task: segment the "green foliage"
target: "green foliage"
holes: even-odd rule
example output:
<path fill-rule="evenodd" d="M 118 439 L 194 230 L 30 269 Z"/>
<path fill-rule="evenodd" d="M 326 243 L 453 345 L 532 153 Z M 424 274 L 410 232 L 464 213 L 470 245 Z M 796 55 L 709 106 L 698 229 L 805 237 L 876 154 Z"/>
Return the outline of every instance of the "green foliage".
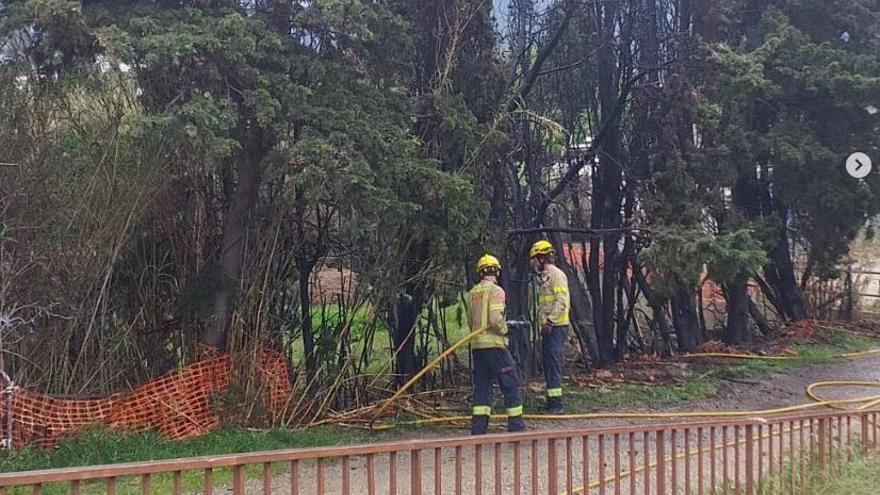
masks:
<path fill-rule="evenodd" d="M 876 492 L 876 488 L 880 482 L 880 460 L 875 457 L 862 458 L 856 452 L 856 460 L 847 463 L 840 467 L 832 474 L 816 470 L 809 473 L 810 478 L 810 486 L 815 487 L 816 492 L 830 495 L 870 495 Z"/>
<path fill-rule="evenodd" d="M 766 252 L 750 231 L 742 230 L 727 234 L 715 235 L 700 231 L 684 231 L 677 229 L 668 229 L 657 233 L 650 247 L 643 252 L 642 256 L 651 272 L 653 285 L 663 294 L 668 296 L 681 289 L 694 290 L 699 286 L 704 268 L 708 268 L 708 274 L 715 281 L 722 284 L 747 279 L 755 273 L 766 261 Z"/>
<path fill-rule="evenodd" d="M 785 230 L 793 227 L 810 248 L 810 257 L 819 272 L 830 275 L 865 222 L 880 211 L 880 180 L 875 173 L 863 182 L 854 180 L 843 170 L 846 157 L 856 149 L 874 155 L 880 150 L 880 118 L 865 109 L 880 100 L 880 39 L 876 31 L 877 10 L 857 0 L 833 4 L 819 0 L 803 0 L 766 8 L 758 26 L 742 27 L 744 36 L 731 46 L 716 43 L 711 49 L 720 72 L 708 82 L 703 120 L 705 132 L 723 160 L 722 166 L 742 178 L 772 190 L 773 212 L 781 220 L 771 223 L 766 241 L 771 245 Z M 771 214 L 754 199 L 748 207 Z M 733 8 L 737 15 L 748 16 L 745 5 Z M 762 177 L 755 176 L 756 166 L 764 167 Z"/>

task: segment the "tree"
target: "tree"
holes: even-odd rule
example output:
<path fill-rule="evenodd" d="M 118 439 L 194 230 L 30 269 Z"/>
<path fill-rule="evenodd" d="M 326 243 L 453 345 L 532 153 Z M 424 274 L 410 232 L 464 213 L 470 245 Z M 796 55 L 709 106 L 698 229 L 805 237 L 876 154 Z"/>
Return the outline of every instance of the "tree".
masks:
<path fill-rule="evenodd" d="M 844 175 L 843 162 L 854 149 L 876 149 L 878 119 L 865 109 L 878 97 L 878 80 L 865 74 L 877 71 L 877 54 L 876 10 L 870 11 L 869 2 L 852 1 L 833 5 L 810 1 L 796 5 L 772 6 L 767 2 L 743 2 L 728 6 L 742 22 L 731 26 L 730 45 L 714 44 L 711 53 L 720 63 L 721 71 L 711 83 L 719 85 L 706 96 L 719 107 L 718 123 L 726 139 L 722 146 L 732 159 L 736 177 L 732 184 L 734 206 L 762 232 L 770 257 L 764 271 L 769 297 L 783 317 L 796 321 L 808 315 L 801 287 L 814 272 L 829 275 L 864 222 L 878 211 L 876 176 L 861 184 Z M 792 254 L 796 240 L 805 244 L 808 256 L 799 285 Z"/>

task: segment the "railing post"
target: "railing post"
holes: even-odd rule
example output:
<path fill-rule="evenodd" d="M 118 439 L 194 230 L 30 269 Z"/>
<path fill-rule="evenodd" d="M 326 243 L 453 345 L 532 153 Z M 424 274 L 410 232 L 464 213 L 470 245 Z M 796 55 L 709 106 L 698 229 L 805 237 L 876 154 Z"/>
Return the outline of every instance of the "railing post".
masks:
<path fill-rule="evenodd" d="M 410 452 L 411 462 L 411 473 L 410 493 L 413 495 L 421 495 L 422 484 L 421 481 L 421 471 L 420 450 L 414 450 Z"/>
<path fill-rule="evenodd" d="M 233 491 L 234 495 L 244 495 L 244 466 L 240 465 L 233 466 Z M 323 495 L 322 491 L 318 491 L 320 495 Z"/>
<path fill-rule="evenodd" d="M 818 464 L 820 470 L 824 470 L 826 466 L 826 423 L 825 418 L 818 418 Z"/>
<path fill-rule="evenodd" d="M 548 493 L 552 494 L 556 494 L 558 490 L 558 485 L 557 480 L 558 470 L 556 446 L 555 438 L 548 441 Z"/>
<path fill-rule="evenodd" d="M 442 449 L 438 447 L 434 450 L 434 487 L 435 494 L 440 495 L 442 492 L 443 481 L 442 480 Z"/>
<path fill-rule="evenodd" d="M 755 491 L 754 474 L 754 427 L 751 423 L 745 426 L 745 473 L 746 495 L 754 495 Z"/>
<path fill-rule="evenodd" d="M 666 479 L 665 475 L 666 468 L 665 464 L 666 460 L 665 451 L 665 432 L 662 430 L 658 430 L 656 434 L 656 449 L 657 453 L 656 458 L 656 465 L 657 495 L 666 495 Z"/>
<path fill-rule="evenodd" d="M 868 433 L 868 417 L 867 413 L 863 413 L 860 415 L 861 435 L 861 451 L 864 456 L 868 453 L 868 444 L 869 440 Z"/>

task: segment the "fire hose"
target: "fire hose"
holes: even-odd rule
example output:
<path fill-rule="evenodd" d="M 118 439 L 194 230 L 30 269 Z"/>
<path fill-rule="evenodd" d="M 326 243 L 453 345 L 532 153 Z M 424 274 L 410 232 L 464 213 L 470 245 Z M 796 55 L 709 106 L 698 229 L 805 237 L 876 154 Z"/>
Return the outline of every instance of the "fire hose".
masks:
<path fill-rule="evenodd" d="M 861 387 L 880 388 L 880 381 L 869 381 L 833 380 L 813 383 L 806 388 L 806 394 L 812 401 L 807 403 L 770 409 L 752 410 L 669 412 L 603 412 L 560 414 L 524 414 L 526 420 L 547 421 L 595 420 L 604 419 L 667 419 L 690 418 L 747 417 L 781 414 L 821 408 L 843 409 L 848 405 L 857 404 L 860 411 L 880 405 L 880 394 L 846 399 L 824 399 L 815 391 L 820 388 Z M 440 416 L 408 421 L 376 425 L 377 419 L 392 405 L 423 377 L 450 355 L 487 330 L 483 328 L 472 332 L 451 346 L 417 373 L 377 409 L 369 424 L 372 429 L 389 429 L 399 425 L 424 425 L 458 423 L 470 420 L 470 416 Z M 680 356 L 684 358 L 719 358 L 761 360 L 797 360 L 798 356 L 769 356 L 746 354 L 720 353 L 696 353 Z M 839 354 L 833 358 L 853 359 L 880 354 L 880 348 L 867 351 Z M 507 420 L 507 415 L 492 415 L 490 419 L 494 422 Z"/>

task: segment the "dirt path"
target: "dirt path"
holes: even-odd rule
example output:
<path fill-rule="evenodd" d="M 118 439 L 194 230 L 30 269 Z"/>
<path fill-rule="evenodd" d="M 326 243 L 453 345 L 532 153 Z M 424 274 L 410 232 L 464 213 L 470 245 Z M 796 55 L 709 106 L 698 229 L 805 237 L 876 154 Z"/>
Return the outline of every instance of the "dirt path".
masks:
<path fill-rule="evenodd" d="M 683 403 L 659 406 L 631 407 L 629 411 L 670 412 L 679 411 L 726 411 L 766 409 L 806 403 L 805 388 L 815 381 L 840 380 L 880 380 L 880 355 L 855 361 L 843 361 L 768 374 L 760 377 L 730 382 L 714 397 Z M 562 441 L 557 446 L 557 457 L 560 461 L 559 488 L 561 493 L 565 492 L 569 475 L 564 466 L 567 448 L 572 448 L 573 469 L 570 474 L 573 487 L 583 487 L 584 465 L 588 464 L 588 482 L 595 483 L 600 477 L 600 464 L 607 480 L 615 471 L 628 472 L 631 466 L 636 467 L 635 486 L 630 485 L 630 476 L 623 477 L 620 483 L 620 493 L 643 493 L 645 455 L 643 437 L 608 438 L 601 446 L 595 438 L 588 441 L 586 463 L 583 456 L 584 446 L 580 438 L 568 446 Z M 700 439 L 706 452 L 704 456 L 693 456 L 689 467 L 681 460 L 686 449 L 693 453 L 697 450 L 697 431 L 690 431 L 686 443 L 683 431 L 675 441 L 679 461 L 670 468 L 680 472 L 678 492 L 696 488 L 698 483 L 709 483 L 711 468 L 716 469 L 717 480 L 733 477 L 744 465 L 731 454 L 726 466 L 720 461 L 713 466 L 708 446 L 713 442 L 718 446 L 735 441 L 736 432 L 702 432 Z M 441 464 L 443 493 L 454 493 L 455 452 L 445 450 L 439 453 L 423 452 L 421 458 L 423 494 L 434 495 L 436 454 Z M 378 493 L 390 493 L 391 477 L 396 477 L 398 494 L 410 494 L 410 459 L 408 455 L 399 455 L 393 471 L 387 455 L 375 458 L 375 483 Z M 522 444 L 519 449 L 520 465 L 523 478 L 522 493 L 532 493 L 531 481 L 532 455 L 536 455 L 539 472 L 538 493 L 546 493 L 548 447 L 545 441 L 534 445 Z M 602 426 L 651 423 L 644 420 L 622 421 L 602 420 L 596 421 L 532 422 L 529 428 L 535 430 L 594 428 Z M 476 493 L 473 489 L 477 466 L 474 448 L 462 449 L 461 473 L 464 480 L 463 494 Z M 502 475 L 505 484 L 500 493 L 513 494 L 514 446 L 508 445 L 500 449 Z M 484 493 L 494 493 L 495 451 L 483 448 L 480 466 Z M 352 459 L 350 467 L 351 493 L 366 493 L 366 459 Z M 325 493 L 342 494 L 341 463 L 325 464 Z M 314 465 L 303 465 L 301 469 L 300 493 L 316 493 L 317 476 Z M 823 390 L 827 398 L 840 399 L 876 394 L 876 390 L 848 388 L 839 390 Z M 272 493 L 290 493 L 290 475 L 282 475 L 273 480 Z M 760 443 L 764 461 L 777 465 L 779 457 L 770 457 L 770 438 Z M 795 435 L 785 437 L 787 442 L 797 442 L 813 433 L 795 426 Z M 433 431 L 425 435 L 407 432 L 403 437 L 418 438 L 438 437 L 444 435 Z M 262 483 L 252 482 L 248 484 L 248 493 L 262 493 Z M 657 460 L 651 445 L 648 450 L 649 464 Z M 466 435 L 464 430 L 450 430 L 448 436 Z M 774 437 L 774 447 L 778 455 L 780 437 Z M 635 457 L 629 460 L 630 441 Z M 608 493 L 615 493 L 617 487 L 609 486 Z M 616 443 L 619 450 L 619 457 L 614 455 Z M 795 444 L 786 443 L 785 450 Z M 655 477 L 647 480 L 655 484 Z M 701 458 L 703 466 L 698 470 Z"/>

